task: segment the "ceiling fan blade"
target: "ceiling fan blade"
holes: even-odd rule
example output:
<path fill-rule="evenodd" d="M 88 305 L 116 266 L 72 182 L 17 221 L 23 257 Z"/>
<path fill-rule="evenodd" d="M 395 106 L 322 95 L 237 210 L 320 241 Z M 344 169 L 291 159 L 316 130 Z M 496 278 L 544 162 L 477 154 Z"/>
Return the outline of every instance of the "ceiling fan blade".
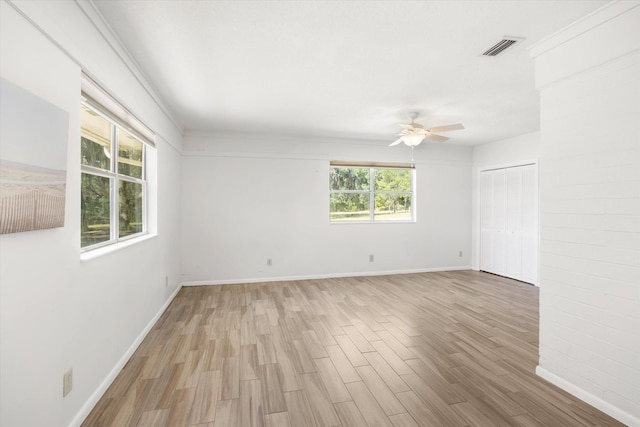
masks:
<path fill-rule="evenodd" d="M 413 130 L 414 128 L 415 127 L 411 124 L 402 124 L 401 122 L 400 126 L 402 127 L 406 130 Z"/>
<path fill-rule="evenodd" d="M 456 124 L 455 124 L 440 126 L 434 127 L 429 129 L 430 132 L 440 132 L 465 129 L 463 125 L 459 123 Z"/>
<path fill-rule="evenodd" d="M 433 141 L 440 142 L 444 142 L 451 138 L 442 136 L 429 133 L 425 135 L 425 138 Z"/>
<path fill-rule="evenodd" d="M 403 142 L 403 138 L 400 138 L 398 139 L 389 145 L 390 146 L 394 146 L 399 144 Z"/>

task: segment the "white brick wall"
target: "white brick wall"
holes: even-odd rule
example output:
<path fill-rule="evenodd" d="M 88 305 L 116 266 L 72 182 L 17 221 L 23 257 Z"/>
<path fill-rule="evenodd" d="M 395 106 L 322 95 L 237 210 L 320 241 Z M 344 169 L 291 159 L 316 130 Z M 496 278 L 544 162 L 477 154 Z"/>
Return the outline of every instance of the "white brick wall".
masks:
<path fill-rule="evenodd" d="M 541 252 L 540 259 L 540 352 L 539 373 L 630 425 L 640 425 L 640 2 L 630 2 L 621 14 L 611 20 L 611 6 L 605 20 L 568 41 L 547 41 L 548 45 L 533 54 L 536 58 L 536 73 L 544 76 L 537 81 L 541 94 L 540 193 Z M 621 55 L 610 58 L 610 51 L 581 47 L 581 37 L 586 43 L 595 37 L 602 41 L 602 46 L 616 43 L 619 37 L 630 32 L 637 39 L 637 46 Z M 557 64 L 557 78 L 554 82 L 554 62 L 549 60 L 550 51 L 558 63 L 563 51 L 588 52 L 593 57 L 602 56 L 599 60 L 590 59 L 590 68 L 570 70 L 572 64 Z"/>

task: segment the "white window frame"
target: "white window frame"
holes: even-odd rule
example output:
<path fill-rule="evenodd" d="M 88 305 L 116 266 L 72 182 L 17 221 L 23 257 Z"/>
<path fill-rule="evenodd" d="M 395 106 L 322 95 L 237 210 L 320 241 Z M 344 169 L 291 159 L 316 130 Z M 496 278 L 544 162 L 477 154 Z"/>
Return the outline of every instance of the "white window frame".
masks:
<path fill-rule="evenodd" d="M 79 248 L 82 255 L 98 249 L 112 246 L 145 236 L 149 234 L 148 169 L 148 149 L 155 149 L 155 134 L 92 80 L 87 76 L 82 74 L 82 88 L 81 105 L 99 115 L 110 123 L 110 150 L 111 158 L 109 170 L 81 164 L 81 174 L 88 174 L 108 178 L 110 194 L 109 203 L 110 236 L 108 240 Z M 142 231 L 122 237 L 119 236 L 119 186 L 121 181 L 140 184 L 142 188 Z M 141 179 L 118 173 L 118 135 L 119 131 L 125 132 L 142 143 L 142 168 Z"/>
<path fill-rule="evenodd" d="M 331 220 L 330 205 L 329 208 L 329 220 L 330 224 L 369 224 L 373 223 L 378 224 L 384 223 L 388 224 L 405 223 L 416 223 L 416 172 L 414 164 L 394 163 L 351 162 L 335 161 L 330 161 L 329 173 L 332 168 L 348 168 L 369 169 L 369 188 L 365 190 L 333 190 L 329 187 L 329 200 L 332 194 L 369 194 L 369 219 L 341 221 L 337 221 Z M 407 169 L 411 170 L 411 206 L 410 210 L 411 218 L 407 219 L 387 220 L 375 220 L 375 196 L 378 194 L 407 194 L 406 191 L 375 190 L 375 169 L 385 170 L 386 169 Z"/>

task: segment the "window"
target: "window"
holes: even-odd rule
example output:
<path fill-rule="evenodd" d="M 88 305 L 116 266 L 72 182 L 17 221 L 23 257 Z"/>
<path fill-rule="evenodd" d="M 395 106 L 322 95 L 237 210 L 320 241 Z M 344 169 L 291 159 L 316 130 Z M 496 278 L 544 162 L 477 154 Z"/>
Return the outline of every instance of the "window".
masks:
<path fill-rule="evenodd" d="M 86 250 L 104 246 L 147 233 L 147 150 L 153 147 L 152 142 L 129 125 L 130 121 L 134 120 L 130 114 L 126 115 L 127 123 L 120 119 L 117 114 L 105 107 L 85 92 L 85 80 L 83 82 L 81 115 L 81 249 Z"/>
<path fill-rule="evenodd" d="M 330 168 L 329 176 L 330 198 L 330 222 L 361 222 L 402 221 L 409 222 L 414 220 L 414 169 L 412 165 L 398 164 L 385 164 L 349 163 L 332 161 Z"/>

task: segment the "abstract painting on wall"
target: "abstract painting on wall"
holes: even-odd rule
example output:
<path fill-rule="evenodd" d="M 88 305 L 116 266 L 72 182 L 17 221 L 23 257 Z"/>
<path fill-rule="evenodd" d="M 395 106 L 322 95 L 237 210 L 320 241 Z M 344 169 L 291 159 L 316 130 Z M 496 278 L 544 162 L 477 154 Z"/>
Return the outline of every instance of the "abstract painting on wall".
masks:
<path fill-rule="evenodd" d="M 64 227 L 65 208 L 66 172 L 69 114 L 65 111 L 2 78 L 0 84 L 0 234 L 4 234 L 60 227 Z"/>

